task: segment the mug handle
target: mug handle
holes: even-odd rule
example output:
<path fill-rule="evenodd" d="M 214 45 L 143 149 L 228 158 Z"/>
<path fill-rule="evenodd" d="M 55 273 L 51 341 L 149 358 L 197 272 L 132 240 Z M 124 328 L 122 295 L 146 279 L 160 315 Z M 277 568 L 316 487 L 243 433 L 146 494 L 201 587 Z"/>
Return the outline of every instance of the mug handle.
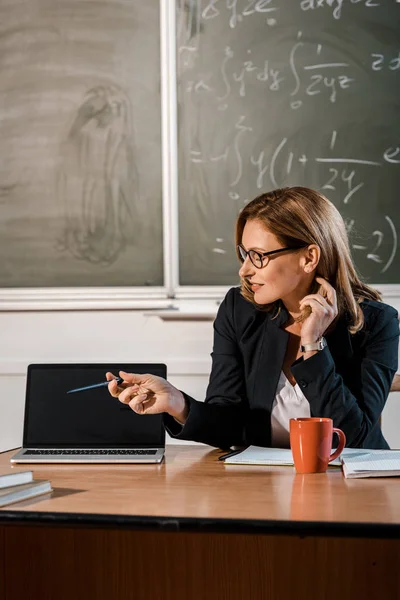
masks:
<path fill-rule="evenodd" d="M 346 442 L 346 437 L 343 431 L 337 428 L 333 428 L 333 433 L 337 434 L 339 438 L 339 444 L 337 448 L 334 453 L 330 455 L 329 462 L 330 462 L 339 456 L 343 450 L 345 446 Z"/>

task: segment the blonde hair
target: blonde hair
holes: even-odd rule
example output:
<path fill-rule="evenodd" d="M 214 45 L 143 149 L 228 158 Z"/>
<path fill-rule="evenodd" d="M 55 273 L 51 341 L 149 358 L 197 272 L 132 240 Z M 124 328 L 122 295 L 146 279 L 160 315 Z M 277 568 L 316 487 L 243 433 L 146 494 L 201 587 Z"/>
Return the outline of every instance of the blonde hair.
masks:
<path fill-rule="evenodd" d="M 343 219 L 336 207 L 324 196 L 317 191 L 304 187 L 288 187 L 262 194 L 247 204 L 239 215 L 236 224 L 236 245 L 241 244 L 244 227 L 248 220 L 259 220 L 284 246 L 295 247 L 315 244 L 320 248 L 321 254 L 317 269 L 317 274 L 327 280 L 336 289 L 338 310 L 338 319 L 345 314 L 348 318 L 348 331 L 353 334 L 360 330 L 364 323 L 364 316 L 359 304 L 364 299 L 382 301 L 379 292 L 363 283 L 358 276 L 352 260 L 347 233 Z M 243 296 L 259 308 L 269 311 L 273 309 L 280 310 L 280 302 L 260 306 L 254 300 L 254 294 L 246 278 L 241 278 L 241 291 Z M 319 287 L 316 281 L 310 293 L 316 293 Z M 305 315 L 298 320 L 303 320 Z"/>

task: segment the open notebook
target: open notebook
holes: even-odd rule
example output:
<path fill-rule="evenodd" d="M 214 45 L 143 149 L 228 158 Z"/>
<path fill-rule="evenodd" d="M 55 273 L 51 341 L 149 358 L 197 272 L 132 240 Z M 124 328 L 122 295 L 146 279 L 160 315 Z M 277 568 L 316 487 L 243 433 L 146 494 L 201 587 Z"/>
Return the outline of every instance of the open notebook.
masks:
<path fill-rule="evenodd" d="M 225 459 L 225 464 L 246 465 L 250 465 L 293 466 L 294 464 L 291 449 L 267 448 L 255 446 L 251 446 L 237 454 Z M 345 448 L 340 457 L 329 463 L 329 466 L 341 467 L 342 463 L 341 459 L 344 457 L 356 456 L 360 458 L 366 457 L 373 451 L 367 450 L 349 448 Z"/>
<path fill-rule="evenodd" d="M 400 476 L 400 450 L 371 450 L 364 454 L 344 455 L 342 459 L 343 467 L 343 472 L 346 478 L 358 478 L 377 477 Z"/>

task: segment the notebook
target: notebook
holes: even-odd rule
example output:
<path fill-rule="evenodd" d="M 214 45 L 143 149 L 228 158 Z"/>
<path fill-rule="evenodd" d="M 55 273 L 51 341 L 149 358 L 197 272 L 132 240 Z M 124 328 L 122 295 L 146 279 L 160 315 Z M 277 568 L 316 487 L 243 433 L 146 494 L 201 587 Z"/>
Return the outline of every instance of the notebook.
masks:
<path fill-rule="evenodd" d="M 346 478 L 358 478 L 377 477 L 400 476 L 400 451 L 392 450 L 371 450 L 366 454 L 362 455 L 344 456 L 342 460 L 343 464 L 343 473 Z"/>
<path fill-rule="evenodd" d="M 250 446 L 239 453 L 225 459 L 224 464 L 261 465 L 293 466 L 293 459 L 291 450 L 289 449 L 267 448 L 255 446 Z"/>
<path fill-rule="evenodd" d="M 52 491 L 50 481 L 35 481 L 28 483 L 22 484 L 0 489 L 0 507 L 44 494 Z"/>
<path fill-rule="evenodd" d="M 291 449 L 268 448 L 255 446 L 249 446 L 248 448 L 233 456 L 224 460 L 225 464 L 247 465 L 292 466 L 294 465 L 292 453 Z M 328 465 L 339 467 L 342 465 L 341 459 L 345 456 L 357 455 L 361 457 L 370 453 L 370 450 L 364 450 L 349 448 L 345 448 L 340 456 Z"/>
<path fill-rule="evenodd" d="M 107 363 L 103 364 L 32 364 L 28 365 L 23 436 L 23 448 L 10 459 L 12 463 L 160 463 L 165 453 L 165 432 L 161 415 L 138 415 L 129 407 L 110 395 L 107 387 L 97 388 L 76 393 L 68 394 L 69 390 L 83 387 L 106 380 L 105 374 L 108 370 L 117 375 L 120 370 L 136 373 L 149 373 L 166 378 L 167 372 L 165 364 L 148 364 Z"/>
<path fill-rule="evenodd" d="M 0 473 L 0 489 L 5 488 L 11 486 L 32 482 L 33 478 L 33 471 L 16 471 L 12 472 Z"/>

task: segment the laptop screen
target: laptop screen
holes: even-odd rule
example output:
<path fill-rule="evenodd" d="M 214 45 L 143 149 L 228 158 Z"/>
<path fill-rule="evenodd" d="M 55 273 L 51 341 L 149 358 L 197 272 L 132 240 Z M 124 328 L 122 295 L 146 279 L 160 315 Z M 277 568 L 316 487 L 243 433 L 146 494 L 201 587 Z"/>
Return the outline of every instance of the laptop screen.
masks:
<path fill-rule="evenodd" d="M 160 447 L 165 446 L 165 433 L 162 421 L 162 415 L 138 415 L 129 407 L 110 395 L 107 386 L 75 393 L 66 393 L 70 390 L 106 381 L 105 372 L 110 371 L 117 376 L 120 370 L 132 373 L 150 373 L 166 378 L 166 368 L 165 364 L 119 364 L 45 364 L 28 365 L 23 443 L 24 447 L 49 448 L 117 448 Z"/>

